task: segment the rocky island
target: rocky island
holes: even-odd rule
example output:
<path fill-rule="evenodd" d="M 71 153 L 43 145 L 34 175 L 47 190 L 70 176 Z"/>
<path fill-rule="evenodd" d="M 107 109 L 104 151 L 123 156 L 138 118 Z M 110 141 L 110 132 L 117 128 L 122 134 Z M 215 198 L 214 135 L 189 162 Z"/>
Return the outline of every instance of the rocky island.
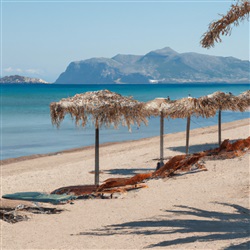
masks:
<path fill-rule="evenodd" d="M 33 78 L 27 77 L 17 75 L 13 75 L 11 76 L 7 76 L 0 78 L 0 84 L 47 84 L 49 83 L 41 79 L 37 78 Z"/>
<path fill-rule="evenodd" d="M 143 55 L 125 55 L 119 54 L 111 58 L 93 58 L 85 60 L 72 62 L 68 65 L 67 69 L 59 76 L 55 83 L 62 84 L 123 84 L 154 84 L 177 83 L 249 83 L 249 72 L 250 62 L 247 60 L 242 60 L 232 57 L 213 56 L 191 52 L 183 53 L 179 53 L 168 47 L 153 51 Z"/>

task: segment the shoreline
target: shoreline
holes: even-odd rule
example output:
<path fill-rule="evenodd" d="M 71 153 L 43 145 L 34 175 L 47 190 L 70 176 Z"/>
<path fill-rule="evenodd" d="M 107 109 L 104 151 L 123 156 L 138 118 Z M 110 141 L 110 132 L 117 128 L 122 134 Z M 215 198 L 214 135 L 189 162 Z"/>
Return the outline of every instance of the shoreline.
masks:
<path fill-rule="evenodd" d="M 209 160 L 205 159 L 203 163 L 208 171 L 192 171 L 181 173 L 165 179 L 151 179 L 146 182 L 148 188 L 130 191 L 125 194 L 117 194 L 111 199 L 79 199 L 63 205 L 54 205 L 47 203 L 41 203 L 42 208 L 56 208 L 63 211 L 59 214 L 27 214 L 28 220 L 12 224 L 2 221 L 1 226 L 2 240 L 1 249 L 38 249 L 42 248 L 47 249 L 142 249 L 148 248 L 165 249 L 228 249 L 232 247 L 248 249 L 249 243 L 248 223 L 249 219 L 249 174 L 250 150 L 243 155 L 235 158 Z M 89 147 L 82 149 L 75 149 L 61 154 L 44 156 L 12 163 L 1 167 L 1 195 L 22 192 L 38 192 L 49 193 L 58 188 L 79 185 L 93 185 L 95 176 L 91 173 L 94 169 L 94 148 Z M 160 146 L 159 136 L 134 141 L 102 145 L 100 149 L 100 184 L 111 178 L 125 178 L 154 171 L 156 167 L 155 158 L 159 156 Z M 190 143 L 189 152 L 194 153 L 218 147 L 218 126 L 212 126 L 190 130 Z M 222 141 L 227 139 L 231 141 L 248 138 L 250 133 L 250 118 L 222 124 Z M 164 134 L 164 154 L 166 158 L 185 154 L 185 131 L 171 134 Z M 16 200 L 0 199 L 2 207 L 7 206 L 13 208 L 17 214 L 22 213 L 26 211 L 16 211 L 18 205 L 34 206 L 32 202 L 27 202 Z"/>
<path fill-rule="evenodd" d="M 95 146 L 93 145 L 89 145 L 91 146 L 87 146 L 81 147 L 68 149 L 60 151 L 53 152 L 42 154 L 35 154 L 24 156 L 13 158 L 9 158 L 2 160 L 0 160 L 0 166 L 8 165 L 9 164 L 21 162 L 25 161 L 30 160 L 46 157 L 72 153 L 84 151 L 91 149 L 93 149 L 94 151 Z M 111 142 L 103 143 L 98 146 L 101 148 L 103 148 L 116 145 L 121 145 L 129 143 L 140 142 L 146 141 L 151 139 L 155 139 L 159 137 L 160 136 L 154 136 L 150 137 L 146 137 L 141 139 L 135 140 L 128 140 L 115 142 Z M 250 118 L 245 118 L 247 119 L 243 119 L 230 122 L 222 123 L 222 132 L 223 134 L 223 130 L 227 130 L 228 129 L 237 127 L 238 126 L 234 124 L 238 124 L 241 121 L 242 125 L 243 126 L 247 124 L 250 124 Z M 210 133 L 215 132 L 218 126 L 216 125 L 212 125 L 214 126 L 207 126 L 199 128 L 191 129 L 190 132 L 190 137 L 193 133 L 197 134 L 195 135 L 202 134 L 202 130 L 204 130 L 205 129 L 210 131 Z M 169 136 L 169 135 L 174 136 L 174 135 L 178 136 L 181 134 L 186 134 L 186 131 L 182 131 L 180 132 L 172 133 L 168 134 L 164 134 L 164 137 Z"/>

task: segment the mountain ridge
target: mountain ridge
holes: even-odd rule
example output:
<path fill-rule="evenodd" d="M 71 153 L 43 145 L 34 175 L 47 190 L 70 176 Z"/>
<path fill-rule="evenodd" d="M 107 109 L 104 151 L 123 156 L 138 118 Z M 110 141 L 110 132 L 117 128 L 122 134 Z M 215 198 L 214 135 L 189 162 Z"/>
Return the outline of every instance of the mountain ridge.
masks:
<path fill-rule="evenodd" d="M 92 58 L 75 62 L 71 62 L 64 72 L 60 74 L 55 83 L 64 84 L 108 84 L 123 83 L 128 84 L 157 83 L 161 84 L 168 83 L 186 83 L 190 82 L 199 83 L 219 82 L 230 83 L 249 83 L 250 78 L 249 73 L 250 62 L 246 60 L 242 60 L 232 57 L 213 56 L 191 52 L 179 53 L 169 47 L 164 48 L 151 51 L 144 55 L 118 54 L 111 58 Z"/>

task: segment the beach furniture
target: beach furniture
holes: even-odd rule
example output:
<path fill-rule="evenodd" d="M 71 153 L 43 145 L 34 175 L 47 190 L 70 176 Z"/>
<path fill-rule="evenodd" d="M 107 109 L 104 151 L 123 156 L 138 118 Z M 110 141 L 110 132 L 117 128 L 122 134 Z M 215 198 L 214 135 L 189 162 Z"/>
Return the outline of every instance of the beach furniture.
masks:
<path fill-rule="evenodd" d="M 7 194 L 3 195 L 2 198 L 16 200 L 20 200 L 31 201 L 37 203 L 37 202 L 50 203 L 54 204 L 54 205 L 66 203 L 77 198 L 77 196 L 62 194 L 50 194 L 38 192 L 17 192 L 19 193 Z"/>
<path fill-rule="evenodd" d="M 89 120 L 94 124 L 95 128 L 95 185 L 99 185 L 99 128 L 102 126 L 110 127 L 112 124 L 116 129 L 120 123 L 125 126 L 131 131 L 131 125 L 135 124 L 139 127 L 142 122 L 147 125 L 147 113 L 144 108 L 142 103 L 133 99 L 132 97 L 125 97 L 117 93 L 112 92 L 108 90 L 102 90 L 98 91 L 92 91 L 76 95 L 72 97 L 63 99 L 58 102 L 52 102 L 50 105 L 51 122 L 59 128 L 60 124 L 64 118 L 66 114 L 70 114 L 78 126 L 81 121 L 81 126 L 85 126 Z"/>
<path fill-rule="evenodd" d="M 156 98 L 153 100 L 149 101 L 145 103 L 145 108 L 149 113 L 152 116 L 160 116 L 160 160 L 157 164 L 157 168 L 159 168 L 163 166 L 164 164 L 164 118 L 167 117 L 168 113 L 168 110 L 170 106 L 174 101 L 171 101 L 169 97 L 167 98 Z"/>
<path fill-rule="evenodd" d="M 199 101 L 204 109 L 211 110 L 217 109 L 218 113 L 218 144 L 220 147 L 222 139 L 221 134 L 221 128 L 222 112 L 223 110 L 238 111 L 243 112 L 247 110 L 250 104 L 250 96 L 249 91 L 247 91 L 238 96 L 236 96 L 229 92 L 230 93 L 219 92 L 221 91 L 217 91 L 209 95 L 205 96 L 199 98 Z"/>
<path fill-rule="evenodd" d="M 191 116 L 195 116 L 197 117 L 201 116 L 207 118 L 215 115 L 217 110 L 216 107 L 212 107 L 206 106 L 203 105 L 200 99 L 194 98 L 190 96 L 188 96 L 188 97 L 177 100 L 172 104 L 168 110 L 168 116 L 173 119 L 178 118 L 185 118 L 187 119 L 186 132 L 186 154 L 190 153 L 189 152 L 189 144 L 190 130 L 190 126 Z"/>

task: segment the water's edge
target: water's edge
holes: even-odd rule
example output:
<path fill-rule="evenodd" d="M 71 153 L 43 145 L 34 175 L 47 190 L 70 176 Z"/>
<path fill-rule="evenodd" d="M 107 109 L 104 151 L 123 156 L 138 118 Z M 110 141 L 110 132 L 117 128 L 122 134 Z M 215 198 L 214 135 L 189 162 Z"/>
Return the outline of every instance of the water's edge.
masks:
<path fill-rule="evenodd" d="M 14 158 L 10 158 L 2 160 L 0 160 L 0 164 L 1 166 L 24 161 L 29 160 L 45 157 L 71 153 L 80 152 L 85 150 L 92 149 L 94 150 L 95 145 L 90 145 L 92 146 L 87 146 L 69 149 L 56 152 L 47 153 L 43 154 L 36 154 Z M 154 136 L 150 137 L 147 137 L 135 140 L 127 140 L 112 142 L 106 142 L 99 145 L 100 148 L 102 148 L 119 144 L 125 144 L 133 142 L 146 141 L 155 138 L 160 137 L 158 136 Z M 214 126 L 208 126 L 201 128 L 195 128 L 190 130 L 193 132 L 198 132 L 195 134 L 199 134 L 199 131 L 204 134 L 204 129 L 206 129 L 208 133 L 209 128 L 210 129 L 217 129 L 217 125 L 212 125 Z M 249 125 L 249 118 L 245 119 L 223 123 L 224 125 L 226 124 L 228 125 L 236 123 L 243 123 L 247 120 Z M 184 131 L 179 131 L 181 132 L 176 132 L 168 134 L 164 134 L 167 135 L 182 134 L 186 132 Z"/>

